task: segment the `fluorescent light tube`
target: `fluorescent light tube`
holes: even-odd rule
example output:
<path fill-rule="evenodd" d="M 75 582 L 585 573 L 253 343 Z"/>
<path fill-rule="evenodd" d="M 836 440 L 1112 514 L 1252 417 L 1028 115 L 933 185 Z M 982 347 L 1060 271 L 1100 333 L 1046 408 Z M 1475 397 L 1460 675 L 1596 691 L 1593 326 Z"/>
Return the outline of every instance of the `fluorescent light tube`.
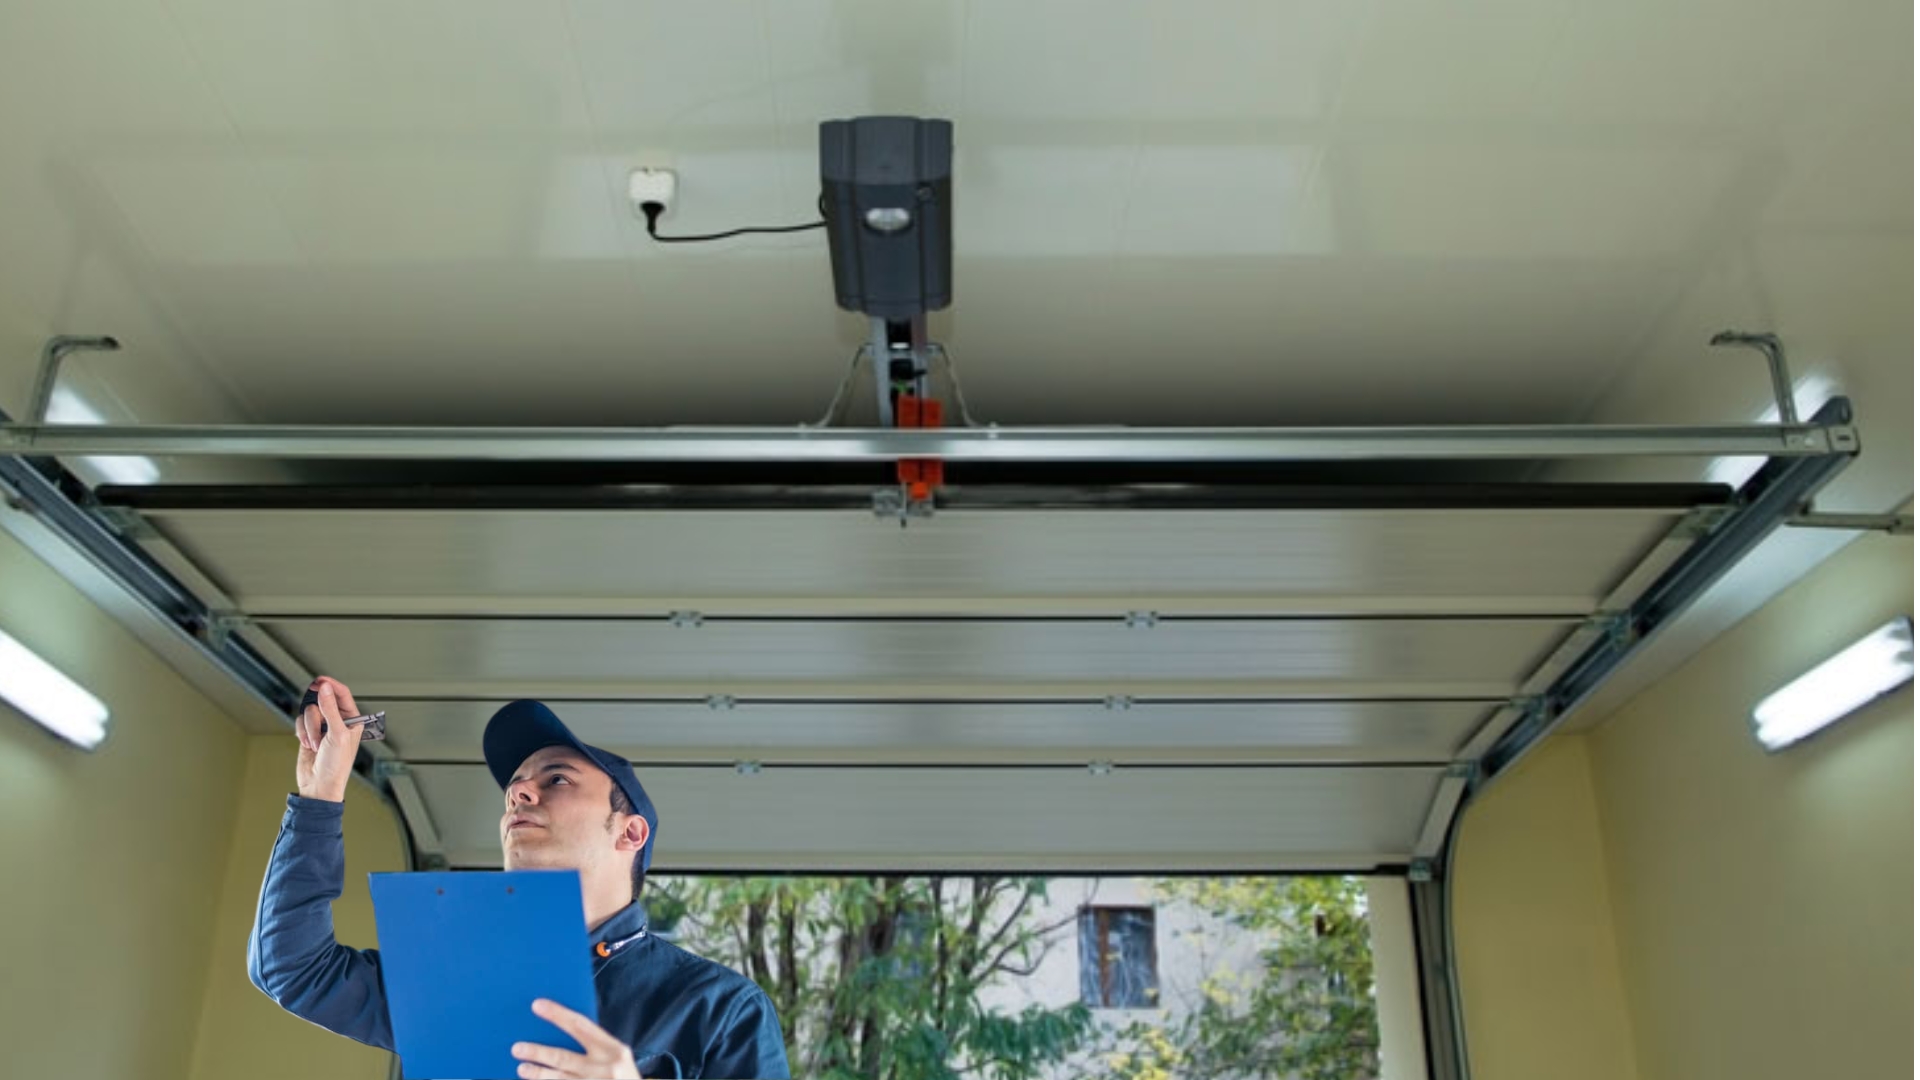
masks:
<path fill-rule="evenodd" d="M 1793 394 L 1796 410 L 1804 422 L 1810 422 L 1810 417 L 1830 399 L 1840 394 L 1840 387 L 1834 380 L 1815 371 L 1797 379 L 1794 385 Z M 1705 472 L 1706 482 L 1725 484 L 1736 489 L 1742 487 L 1765 463 L 1765 457 L 1730 457 L 1713 459 Z M 1754 422 L 1761 424 L 1779 424 L 1780 416 L 1777 404 L 1770 404 L 1754 416 Z"/>
<path fill-rule="evenodd" d="M 89 456 L 81 459 L 93 467 L 106 482 L 124 485 L 143 485 L 155 483 L 160 475 L 158 467 L 152 459 L 139 456 Z M 55 388 L 49 403 L 45 421 L 55 424 L 106 424 L 106 418 L 102 413 L 65 386 Z"/>
<path fill-rule="evenodd" d="M 104 703 L 4 632 L 0 632 L 0 696 L 29 717 L 76 745 L 90 750 L 98 746 L 106 736 L 109 711 Z"/>
<path fill-rule="evenodd" d="M 1887 624 L 1763 700 L 1752 712 L 1756 738 L 1771 752 L 1787 747 L 1914 679 L 1913 623 L 1910 617 L 1900 617 Z"/>

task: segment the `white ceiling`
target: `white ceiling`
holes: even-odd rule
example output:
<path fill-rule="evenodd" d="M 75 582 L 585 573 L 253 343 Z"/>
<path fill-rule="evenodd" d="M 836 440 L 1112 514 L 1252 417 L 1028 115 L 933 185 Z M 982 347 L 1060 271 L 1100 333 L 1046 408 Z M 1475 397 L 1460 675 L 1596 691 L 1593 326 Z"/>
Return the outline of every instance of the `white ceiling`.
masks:
<path fill-rule="evenodd" d="M 72 360 L 71 388 L 105 417 L 146 421 L 596 423 L 791 423 L 819 415 L 864 328 L 833 307 L 823 240 L 816 234 L 681 249 L 653 247 L 621 199 L 627 170 L 645 164 L 678 169 L 683 201 L 667 224 L 683 231 L 805 220 L 813 209 L 815 124 L 825 118 L 883 112 L 946 116 L 956 121 L 956 307 L 933 325 L 958 358 L 974 413 L 1004 423 L 1692 422 L 1755 419 L 1768 400 L 1757 358 L 1707 351 L 1704 339 L 1727 325 L 1780 332 L 1797 368 L 1857 397 L 1866 452 L 1824 500 L 1831 509 L 1886 510 L 1912 495 L 1913 6 L 1900 0 L 1448 0 L 1274 0 L 903 3 L 771 0 L 365 2 L 14 0 L 0 14 L 0 405 L 18 414 L 47 335 L 114 333 L 126 351 Z M 1832 550 L 1842 536 L 1799 534 L 1770 545 L 1640 670 L 1657 671 Z M 241 474 L 163 462 L 169 479 Z M 1672 464 L 1607 477 L 1697 478 Z"/>
<path fill-rule="evenodd" d="M 110 413 L 146 420 L 790 422 L 819 412 L 863 327 L 833 307 L 821 236 L 745 239 L 705 249 L 652 247 L 622 199 L 626 170 L 645 163 L 678 169 L 684 198 L 670 225 L 689 231 L 811 217 L 818 120 L 880 111 L 945 116 L 958 124 L 956 307 L 934 327 L 960 358 L 976 412 L 1001 422 L 1362 423 L 1580 419 L 1632 370 L 1666 316 L 1733 252 L 1781 238 L 1826 256 L 1803 270 L 1805 303 L 1857 304 L 1860 247 L 1911 247 L 1911 6 L 1897 1 L 1800 3 L 1351 0 L 912 4 L 826 0 L 317 2 L 48 0 L 7 4 L 0 21 L 0 397 L 18 410 L 38 345 L 49 332 L 115 333 L 127 352 L 78 360 L 78 386 Z M 1763 385 L 1737 362 L 1709 361 L 1690 333 L 1663 359 Z"/>

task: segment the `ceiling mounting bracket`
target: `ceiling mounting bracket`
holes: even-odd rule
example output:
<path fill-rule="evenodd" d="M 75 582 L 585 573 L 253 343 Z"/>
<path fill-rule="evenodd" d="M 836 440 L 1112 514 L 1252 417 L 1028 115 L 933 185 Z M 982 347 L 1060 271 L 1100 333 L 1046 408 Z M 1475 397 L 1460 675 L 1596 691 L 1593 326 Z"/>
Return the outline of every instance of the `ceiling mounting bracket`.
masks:
<path fill-rule="evenodd" d="M 1708 344 L 1717 347 L 1737 346 L 1751 348 L 1761 352 L 1767 360 L 1777 412 L 1777 422 L 1784 425 L 1797 425 L 1799 421 L 1783 344 L 1778 336 L 1770 332 L 1755 333 L 1728 329 L 1715 334 Z"/>
<path fill-rule="evenodd" d="M 33 425 L 40 425 L 47 422 L 49 410 L 62 363 L 69 354 L 82 351 L 118 351 L 121 347 L 117 339 L 111 336 L 73 336 L 62 335 L 49 338 L 43 347 L 39 366 L 24 422 Z"/>
<path fill-rule="evenodd" d="M 1835 529 L 1912 536 L 1914 532 L 1914 514 L 1861 514 L 1830 512 L 1815 512 L 1810 503 L 1801 513 L 1786 519 L 1784 524 L 1791 527 Z"/>

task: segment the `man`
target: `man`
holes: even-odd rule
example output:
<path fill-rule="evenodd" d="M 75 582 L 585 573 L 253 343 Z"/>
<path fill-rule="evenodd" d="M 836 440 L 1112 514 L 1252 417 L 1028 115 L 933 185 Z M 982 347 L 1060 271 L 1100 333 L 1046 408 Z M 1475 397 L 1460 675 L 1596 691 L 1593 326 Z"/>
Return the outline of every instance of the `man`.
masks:
<path fill-rule="evenodd" d="M 733 971 L 649 935 L 640 898 L 657 828 L 657 813 L 626 760 L 581 742 L 541 702 L 516 700 L 495 713 L 483 735 L 483 755 L 506 796 L 500 831 L 505 868 L 570 868 L 580 872 L 601 1025 L 547 1000 L 529 1001 L 531 1010 L 577 1040 L 586 1052 L 525 1042 L 512 1046 L 521 1077 L 531 1080 L 618 1080 L 659 1075 L 714 1078 L 789 1077 L 781 1031 L 770 1001 L 757 985 Z M 304 708 L 298 722 L 297 794 L 290 796 L 266 875 L 249 947 L 249 975 L 254 984 L 288 1011 L 339 1034 L 392 1051 L 394 1045 L 377 950 L 354 950 L 334 941 L 330 903 L 342 893 L 344 873 L 343 800 L 364 727 L 341 722 L 359 712 L 348 686 L 324 676 L 314 682 L 319 704 Z"/>

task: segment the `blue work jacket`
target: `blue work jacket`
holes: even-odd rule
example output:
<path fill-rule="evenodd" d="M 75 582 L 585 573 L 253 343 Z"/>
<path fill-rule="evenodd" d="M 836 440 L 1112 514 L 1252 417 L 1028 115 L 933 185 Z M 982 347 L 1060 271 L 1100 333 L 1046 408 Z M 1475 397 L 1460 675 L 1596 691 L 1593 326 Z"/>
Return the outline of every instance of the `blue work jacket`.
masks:
<path fill-rule="evenodd" d="M 644 1077 L 733 1078 L 789 1078 L 781 1029 L 769 998 L 755 983 L 727 967 L 700 957 L 647 933 L 645 909 L 636 900 L 595 930 L 590 947 L 608 943 L 610 955 L 592 957 L 601 1026 L 628 1044 Z M 342 894 L 345 870 L 343 804 L 291 795 L 265 876 L 247 955 L 251 982 L 289 1012 L 336 1033 L 390 1051 L 395 1048 L 377 949 L 356 950 L 335 941 L 330 904 Z"/>

